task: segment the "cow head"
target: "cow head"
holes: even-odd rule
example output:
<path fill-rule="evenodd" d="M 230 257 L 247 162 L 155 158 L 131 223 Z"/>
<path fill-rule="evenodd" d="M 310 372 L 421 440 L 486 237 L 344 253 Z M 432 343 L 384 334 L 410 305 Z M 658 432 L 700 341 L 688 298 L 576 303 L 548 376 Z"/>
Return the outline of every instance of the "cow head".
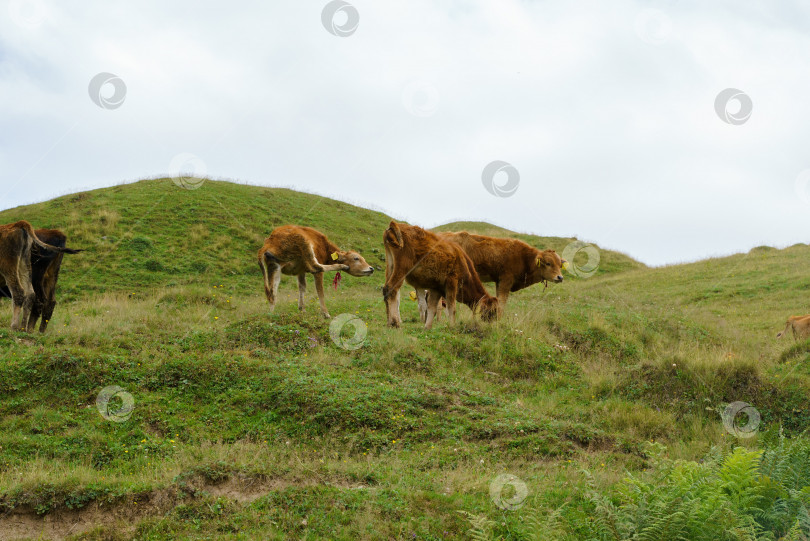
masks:
<path fill-rule="evenodd" d="M 562 271 L 562 267 L 565 262 L 554 250 L 544 250 L 538 252 L 535 259 L 535 264 L 540 274 L 541 281 L 545 282 L 549 281 L 559 283 L 563 281 Z"/>
<path fill-rule="evenodd" d="M 352 251 L 336 251 L 332 256 L 332 262 L 348 266 L 347 272 L 353 276 L 363 277 L 371 275 L 374 270 L 358 252 Z"/>
<path fill-rule="evenodd" d="M 498 319 L 500 312 L 498 298 L 488 296 L 481 299 L 478 304 L 480 316 L 483 321 L 492 321 Z"/>

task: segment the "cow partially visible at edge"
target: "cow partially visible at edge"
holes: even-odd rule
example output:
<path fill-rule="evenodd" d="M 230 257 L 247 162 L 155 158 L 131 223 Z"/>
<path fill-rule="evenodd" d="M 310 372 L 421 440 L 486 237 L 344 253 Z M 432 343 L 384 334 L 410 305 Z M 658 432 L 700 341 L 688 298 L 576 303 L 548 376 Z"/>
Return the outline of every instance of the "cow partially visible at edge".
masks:
<path fill-rule="evenodd" d="M 13 330 L 33 330 L 38 316 L 43 315 L 43 323 L 39 330 L 44 332 L 55 305 L 53 294 L 63 253 L 75 254 L 82 251 L 64 247 L 64 235 L 57 231 L 53 236 L 61 246 L 50 244 L 40 240 L 30 223 L 22 220 L 15 223 L 0 226 L 0 285 L 12 299 L 13 311 L 11 326 Z M 37 247 L 36 257 L 33 252 L 33 246 Z M 37 270 L 36 276 L 32 271 L 35 266 Z M 50 265 L 58 258 L 56 266 Z M 37 258 L 36 263 L 32 262 L 33 257 Z"/>

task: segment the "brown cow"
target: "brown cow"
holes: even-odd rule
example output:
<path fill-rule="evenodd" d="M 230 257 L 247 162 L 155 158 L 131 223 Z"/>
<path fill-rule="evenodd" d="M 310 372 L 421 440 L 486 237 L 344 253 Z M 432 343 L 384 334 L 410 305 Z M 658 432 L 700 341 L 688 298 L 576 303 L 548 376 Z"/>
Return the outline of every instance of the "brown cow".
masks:
<path fill-rule="evenodd" d="M 405 281 L 419 291 L 427 289 L 427 314 L 425 320 L 425 329 L 431 328 L 441 297 L 445 297 L 450 324 L 455 323 L 455 302 L 459 301 L 471 308 L 474 312 L 478 309 L 483 320 L 492 320 L 498 317 L 497 299 L 487 294 L 476 272 L 472 261 L 458 245 L 444 241 L 435 234 L 420 227 L 401 224 L 391 221 L 383 236 L 386 258 L 386 280 L 383 290 L 383 297 L 386 305 L 388 324 L 400 328 L 401 322 L 399 307 L 401 287 Z"/>
<path fill-rule="evenodd" d="M 541 282 L 546 286 L 548 281 L 559 283 L 563 281 L 561 270 L 565 261 L 553 250 L 539 250 L 520 240 L 500 238 L 478 235 L 464 231 L 437 233 L 440 238 L 458 244 L 474 262 L 475 268 L 482 282 L 496 282 L 496 294 L 501 312 L 505 309 L 509 293 L 514 292 Z"/>
<path fill-rule="evenodd" d="M 22 220 L 15 223 L 0 226 L 0 274 L 12 297 L 13 313 L 11 326 L 13 330 L 27 330 L 29 326 L 29 318 L 36 299 L 36 293 L 32 283 L 32 246 L 36 245 L 41 249 L 58 254 L 67 253 L 75 254 L 80 251 L 48 244 L 41 241 L 35 233 L 30 223 Z"/>
<path fill-rule="evenodd" d="M 777 338 L 781 338 L 790 330 L 791 330 L 796 341 L 810 337 L 810 315 L 803 316 L 789 316 L 785 329 L 777 334 Z"/>
<path fill-rule="evenodd" d="M 40 248 L 37 244 L 33 244 L 31 252 L 32 284 L 36 296 L 28 322 L 28 332 L 33 331 L 40 316 L 42 316 L 39 332 L 45 332 L 54 310 L 56 303 L 55 291 L 62 262 L 63 254 Z M 36 229 L 35 234 L 43 242 L 58 247 L 66 247 L 66 236 L 61 231 L 54 229 Z M 7 285 L 1 285 L 0 290 L 0 296 L 12 297 L 11 292 Z"/>
<path fill-rule="evenodd" d="M 306 273 L 314 274 L 315 284 L 320 303 L 322 314 L 327 318 L 331 317 L 327 310 L 324 299 L 323 280 L 324 272 L 335 271 L 347 271 L 354 276 L 370 276 L 374 270 L 359 253 L 352 251 L 342 251 L 322 233 L 312 228 L 292 225 L 285 225 L 273 230 L 258 253 L 258 261 L 263 273 L 266 295 L 272 311 L 275 305 L 281 274 L 298 276 L 299 296 L 298 304 L 299 310 L 304 311 L 304 296 L 306 288 Z M 332 262 L 328 264 L 319 263 L 327 261 Z"/>

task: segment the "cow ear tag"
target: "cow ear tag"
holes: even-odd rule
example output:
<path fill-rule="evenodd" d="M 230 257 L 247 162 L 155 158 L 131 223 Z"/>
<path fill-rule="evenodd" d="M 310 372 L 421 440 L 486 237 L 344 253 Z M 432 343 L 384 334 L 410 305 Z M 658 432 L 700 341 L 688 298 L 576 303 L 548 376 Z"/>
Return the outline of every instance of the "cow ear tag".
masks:
<path fill-rule="evenodd" d="M 333 252 L 331 255 L 332 260 L 337 260 L 339 256 L 338 257 L 338 252 Z"/>
<path fill-rule="evenodd" d="M 561 268 L 564 270 L 568 270 L 568 267 L 569 265 L 567 261 L 563 261 Z"/>

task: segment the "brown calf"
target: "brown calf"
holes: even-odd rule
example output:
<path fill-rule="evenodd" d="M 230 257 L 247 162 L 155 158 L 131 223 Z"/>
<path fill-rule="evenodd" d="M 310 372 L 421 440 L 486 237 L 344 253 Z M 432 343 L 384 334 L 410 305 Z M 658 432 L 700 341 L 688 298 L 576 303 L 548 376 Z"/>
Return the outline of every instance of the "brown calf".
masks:
<path fill-rule="evenodd" d="M 37 299 L 37 294 L 32 283 L 32 246 L 36 245 L 40 250 L 40 255 L 50 252 L 59 256 L 63 253 L 75 254 L 81 251 L 45 243 L 37 237 L 30 223 L 23 220 L 15 223 L 0 226 L 0 278 L 4 281 L 1 285 L 7 287 L 9 293 L 12 298 L 13 312 L 11 327 L 14 330 L 29 330 L 33 328 L 33 324 L 28 323 Z"/>
<path fill-rule="evenodd" d="M 471 308 L 474 312 L 478 309 L 483 320 L 495 319 L 498 314 L 497 299 L 487 294 L 470 259 L 458 245 L 441 240 L 437 235 L 420 227 L 401 224 L 391 221 L 383 236 L 386 258 L 386 280 L 383 291 L 389 325 L 399 327 L 401 323 L 399 308 L 401 286 L 406 282 L 418 291 L 427 290 L 427 312 L 425 320 L 425 329 L 431 328 L 441 296 L 446 299 L 448 314 L 451 324 L 455 322 L 455 302 L 459 301 Z"/>
<path fill-rule="evenodd" d="M 561 269 L 565 261 L 553 250 L 539 250 L 520 240 L 500 238 L 472 234 L 464 231 L 438 233 L 439 238 L 458 244 L 472 260 L 482 282 L 495 282 L 500 311 L 505 310 L 508 294 L 541 282 L 546 286 L 549 281 L 559 283 L 563 281 Z"/>
<path fill-rule="evenodd" d="M 298 276 L 299 296 L 298 305 L 300 310 L 304 311 L 304 296 L 306 288 L 306 273 L 314 274 L 315 284 L 320 303 L 322 314 L 327 318 L 331 317 L 327 310 L 324 299 L 323 280 L 324 272 L 345 270 L 354 276 L 370 276 L 374 270 L 359 253 L 352 251 L 342 251 L 322 233 L 312 228 L 292 225 L 277 227 L 266 240 L 258 253 L 258 261 L 263 273 L 266 295 L 272 311 L 275 305 L 281 274 Z"/>
<path fill-rule="evenodd" d="M 785 329 L 777 334 L 777 338 L 782 338 L 791 329 L 795 340 L 810 338 L 810 315 L 806 315 L 804 316 L 789 316 Z"/>

